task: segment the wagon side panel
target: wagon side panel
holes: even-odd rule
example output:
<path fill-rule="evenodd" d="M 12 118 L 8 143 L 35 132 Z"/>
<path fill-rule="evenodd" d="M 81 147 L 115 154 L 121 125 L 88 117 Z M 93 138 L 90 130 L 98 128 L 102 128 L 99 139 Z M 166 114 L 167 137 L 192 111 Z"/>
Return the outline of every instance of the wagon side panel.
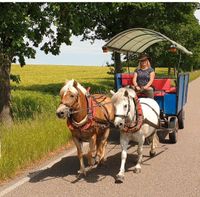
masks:
<path fill-rule="evenodd" d="M 177 94 L 177 114 L 182 110 L 184 105 L 185 105 L 187 101 L 188 87 L 189 79 L 189 75 L 188 73 L 182 74 L 182 73 L 178 75 L 178 85 L 177 83 L 178 88 L 176 89 L 178 89 Z"/>

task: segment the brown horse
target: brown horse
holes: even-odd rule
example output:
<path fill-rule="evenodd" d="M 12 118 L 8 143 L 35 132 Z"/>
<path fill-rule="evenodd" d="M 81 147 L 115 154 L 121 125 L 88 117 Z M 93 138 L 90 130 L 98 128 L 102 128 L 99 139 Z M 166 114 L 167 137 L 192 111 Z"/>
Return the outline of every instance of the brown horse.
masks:
<path fill-rule="evenodd" d="M 114 118 L 114 108 L 110 98 L 102 94 L 98 94 L 90 95 L 84 87 L 74 80 L 70 80 L 65 83 L 64 87 L 60 90 L 61 102 L 56 112 L 56 113 L 59 118 L 63 118 L 67 119 L 67 124 L 72 134 L 73 140 L 77 148 L 77 152 L 80 163 L 80 169 L 78 172 L 86 175 L 86 171 L 84 163 L 83 158 L 82 142 L 89 142 L 88 161 L 89 166 L 92 166 L 96 164 L 103 163 L 105 156 L 105 150 L 110 130 L 110 126 L 113 122 Z"/>

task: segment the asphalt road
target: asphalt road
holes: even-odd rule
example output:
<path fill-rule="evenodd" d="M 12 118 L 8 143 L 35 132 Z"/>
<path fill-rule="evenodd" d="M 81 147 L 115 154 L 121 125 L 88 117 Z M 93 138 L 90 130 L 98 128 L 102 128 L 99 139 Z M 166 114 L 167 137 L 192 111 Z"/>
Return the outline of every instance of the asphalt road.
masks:
<path fill-rule="evenodd" d="M 61 157 L 41 170 L 32 170 L 26 173 L 27 176 L 19 177 L 15 180 L 5 185 L 1 186 L 0 191 L 0 196 L 13 197 L 88 197 L 99 197 L 103 196 L 116 197 L 163 197 L 167 196 L 174 197 L 200 197 L 200 131 L 199 127 L 200 123 L 200 77 L 189 84 L 188 101 L 185 107 L 185 129 L 179 131 L 177 144 L 159 143 L 157 150 L 157 155 L 153 158 L 149 158 L 149 146 L 145 144 L 142 171 L 140 174 L 134 174 L 132 170 L 136 162 L 136 146 L 130 146 L 126 166 L 125 180 L 123 184 L 115 184 L 114 176 L 118 173 L 120 165 L 120 153 L 121 149 L 117 139 L 114 143 L 110 143 L 107 147 L 107 158 L 106 165 L 91 170 L 86 178 L 76 178 L 79 163 L 76 154 L 73 150 L 65 155 L 61 155 Z"/>

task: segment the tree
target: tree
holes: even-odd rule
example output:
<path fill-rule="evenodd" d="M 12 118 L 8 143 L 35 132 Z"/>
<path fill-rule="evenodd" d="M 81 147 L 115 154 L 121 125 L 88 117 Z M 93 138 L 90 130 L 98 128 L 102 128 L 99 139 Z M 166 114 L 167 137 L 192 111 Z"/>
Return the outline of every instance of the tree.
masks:
<path fill-rule="evenodd" d="M 11 64 L 18 60 L 21 66 L 25 65 L 25 57 L 34 58 L 36 52 L 34 47 L 40 47 L 46 54 L 51 53 L 57 56 L 60 52 L 60 47 L 62 43 L 69 45 L 71 44 L 70 37 L 73 35 L 83 35 L 83 39 L 101 39 L 105 40 L 109 39 L 118 33 L 129 28 L 140 27 L 153 29 L 160 32 L 181 43 L 183 42 L 185 46 L 195 51 L 193 63 L 199 64 L 199 54 L 200 48 L 198 39 L 200 30 L 198 23 L 193 14 L 198 4 L 196 3 L 0 3 L 0 122 L 12 124 L 12 117 L 10 96 L 11 92 L 10 83 L 10 76 Z M 115 58 L 117 62 L 116 72 L 121 72 L 121 66 L 119 54 L 115 54 Z M 162 53 L 158 50 L 152 52 L 154 59 L 161 57 Z M 192 62 L 185 57 L 184 57 L 185 61 Z M 192 30 L 186 29 L 187 28 L 192 28 Z M 197 41 L 194 44 L 193 40 Z"/>
<path fill-rule="evenodd" d="M 18 60 L 21 66 L 25 66 L 25 57 L 34 58 L 36 52 L 34 47 L 40 47 L 46 54 L 51 53 L 54 55 L 60 54 L 60 47 L 62 43 L 69 45 L 71 44 L 70 37 L 73 35 L 80 35 L 89 28 L 92 29 L 94 22 L 88 14 L 90 9 L 91 11 L 93 4 L 69 3 L 0 3 L 0 123 L 8 124 L 8 125 L 12 124 L 11 99 L 10 74 L 11 64 L 16 62 Z"/>
<path fill-rule="evenodd" d="M 183 55 L 183 59 L 193 65 L 196 65 L 199 60 L 200 56 L 199 52 L 200 48 L 199 42 L 197 38 L 199 38 L 200 28 L 198 21 L 194 16 L 194 12 L 198 7 L 198 3 L 154 3 L 149 3 L 102 3 L 98 5 L 98 11 L 102 14 L 94 15 L 96 21 L 98 21 L 97 25 L 94 29 L 90 29 L 96 33 L 91 36 L 89 31 L 84 34 L 84 39 L 102 39 L 106 41 L 122 31 L 131 28 L 137 28 L 139 27 L 152 29 L 159 32 L 180 43 L 194 53 L 193 58 Z M 162 50 L 156 50 L 156 47 L 152 48 L 147 51 L 152 55 L 152 59 L 163 64 L 167 64 L 163 60 L 167 54 Z M 117 72 L 122 69 L 117 66 L 116 68 Z M 157 44 L 158 48 L 162 45 Z"/>

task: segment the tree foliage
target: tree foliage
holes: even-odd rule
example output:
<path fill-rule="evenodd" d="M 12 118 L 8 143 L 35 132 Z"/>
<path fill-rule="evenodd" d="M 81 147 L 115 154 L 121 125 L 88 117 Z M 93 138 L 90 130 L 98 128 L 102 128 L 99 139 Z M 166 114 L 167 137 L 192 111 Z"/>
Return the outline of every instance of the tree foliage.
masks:
<path fill-rule="evenodd" d="M 199 42 L 200 26 L 198 20 L 194 17 L 194 12 L 198 7 L 197 3 L 152 3 L 105 3 L 97 5 L 100 14 L 94 16 L 96 21 L 98 21 L 97 25 L 90 32 L 95 32 L 92 36 L 85 31 L 84 38 L 87 39 L 100 39 L 107 40 L 111 38 L 122 31 L 131 28 L 137 28 L 139 27 L 152 29 L 161 33 L 181 44 L 193 52 L 193 56 L 190 57 L 183 54 L 182 59 L 185 65 L 187 65 L 187 69 L 191 69 L 189 67 L 200 68 L 200 61 L 199 63 L 200 53 L 199 54 L 200 47 Z M 170 58 L 171 54 L 166 51 L 167 47 L 162 44 L 158 44 L 147 50 L 151 55 L 153 60 L 161 66 L 167 63 L 166 60 Z M 177 64 L 180 58 L 176 58 L 175 64 Z"/>
<path fill-rule="evenodd" d="M 68 45 L 72 44 L 71 43 L 70 39 L 72 35 L 80 35 L 84 32 L 87 27 L 91 25 L 90 18 L 87 13 L 88 13 L 90 8 L 87 4 L 69 3 L 0 3 L 0 52 L 9 56 L 12 63 L 19 59 L 20 64 L 23 65 L 25 64 L 25 57 L 34 58 L 36 52 L 34 47 L 38 47 L 42 50 L 47 54 L 50 52 L 54 55 L 58 55 L 60 51 L 60 47 L 63 42 Z"/>
<path fill-rule="evenodd" d="M 15 63 L 18 60 L 21 66 L 25 65 L 25 58 L 34 58 L 36 53 L 35 47 L 38 47 L 47 54 L 50 53 L 57 56 L 60 52 L 60 47 L 63 43 L 67 45 L 72 44 L 70 39 L 72 35 L 83 35 L 83 39 L 102 39 L 106 41 L 118 33 L 130 28 L 140 27 L 152 29 L 160 32 L 183 45 L 195 54 L 191 57 L 183 56 L 184 63 L 189 67 L 200 68 L 200 47 L 199 43 L 200 31 L 200 27 L 197 20 L 194 16 L 194 11 L 197 9 L 198 3 L 132 3 L 52 3 L 0 3 L 0 122 L 11 118 L 10 101 L 10 79 L 16 80 L 15 76 L 10 75 L 11 67 L 11 63 Z M 165 58 L 169 55 L 158 48 L 162 46 L 159 45 L 149 50 L 154 60 L 161 65 L 166 64 Z M 116 60 L 120 60 L 118 54 L 115 54 Z"/>
<path fill-rule="evenodd" d="M 21 66 L 25 65 L 25 58 L 35 58 L 36 50 L 35 48 L 38 47 L 47 54 L 50 53 L 57 56 L 60 52 L 60 46 L 64 43 L 68 45 L 72 44 L 70 39 L 72 35 L 82 35 L 87 29 L 91 29 L 94 24 L 89 11 L 92 10 L 93 4 L 69 3 L 0 3 L 0 122 L 6 122 L 11 123 L 12 119 L 10 95 L 10 79 L 16 80 L 17 78 L 11 75 L 10 77 L 11 63 L 14 63 L 18 60 Z"/>

